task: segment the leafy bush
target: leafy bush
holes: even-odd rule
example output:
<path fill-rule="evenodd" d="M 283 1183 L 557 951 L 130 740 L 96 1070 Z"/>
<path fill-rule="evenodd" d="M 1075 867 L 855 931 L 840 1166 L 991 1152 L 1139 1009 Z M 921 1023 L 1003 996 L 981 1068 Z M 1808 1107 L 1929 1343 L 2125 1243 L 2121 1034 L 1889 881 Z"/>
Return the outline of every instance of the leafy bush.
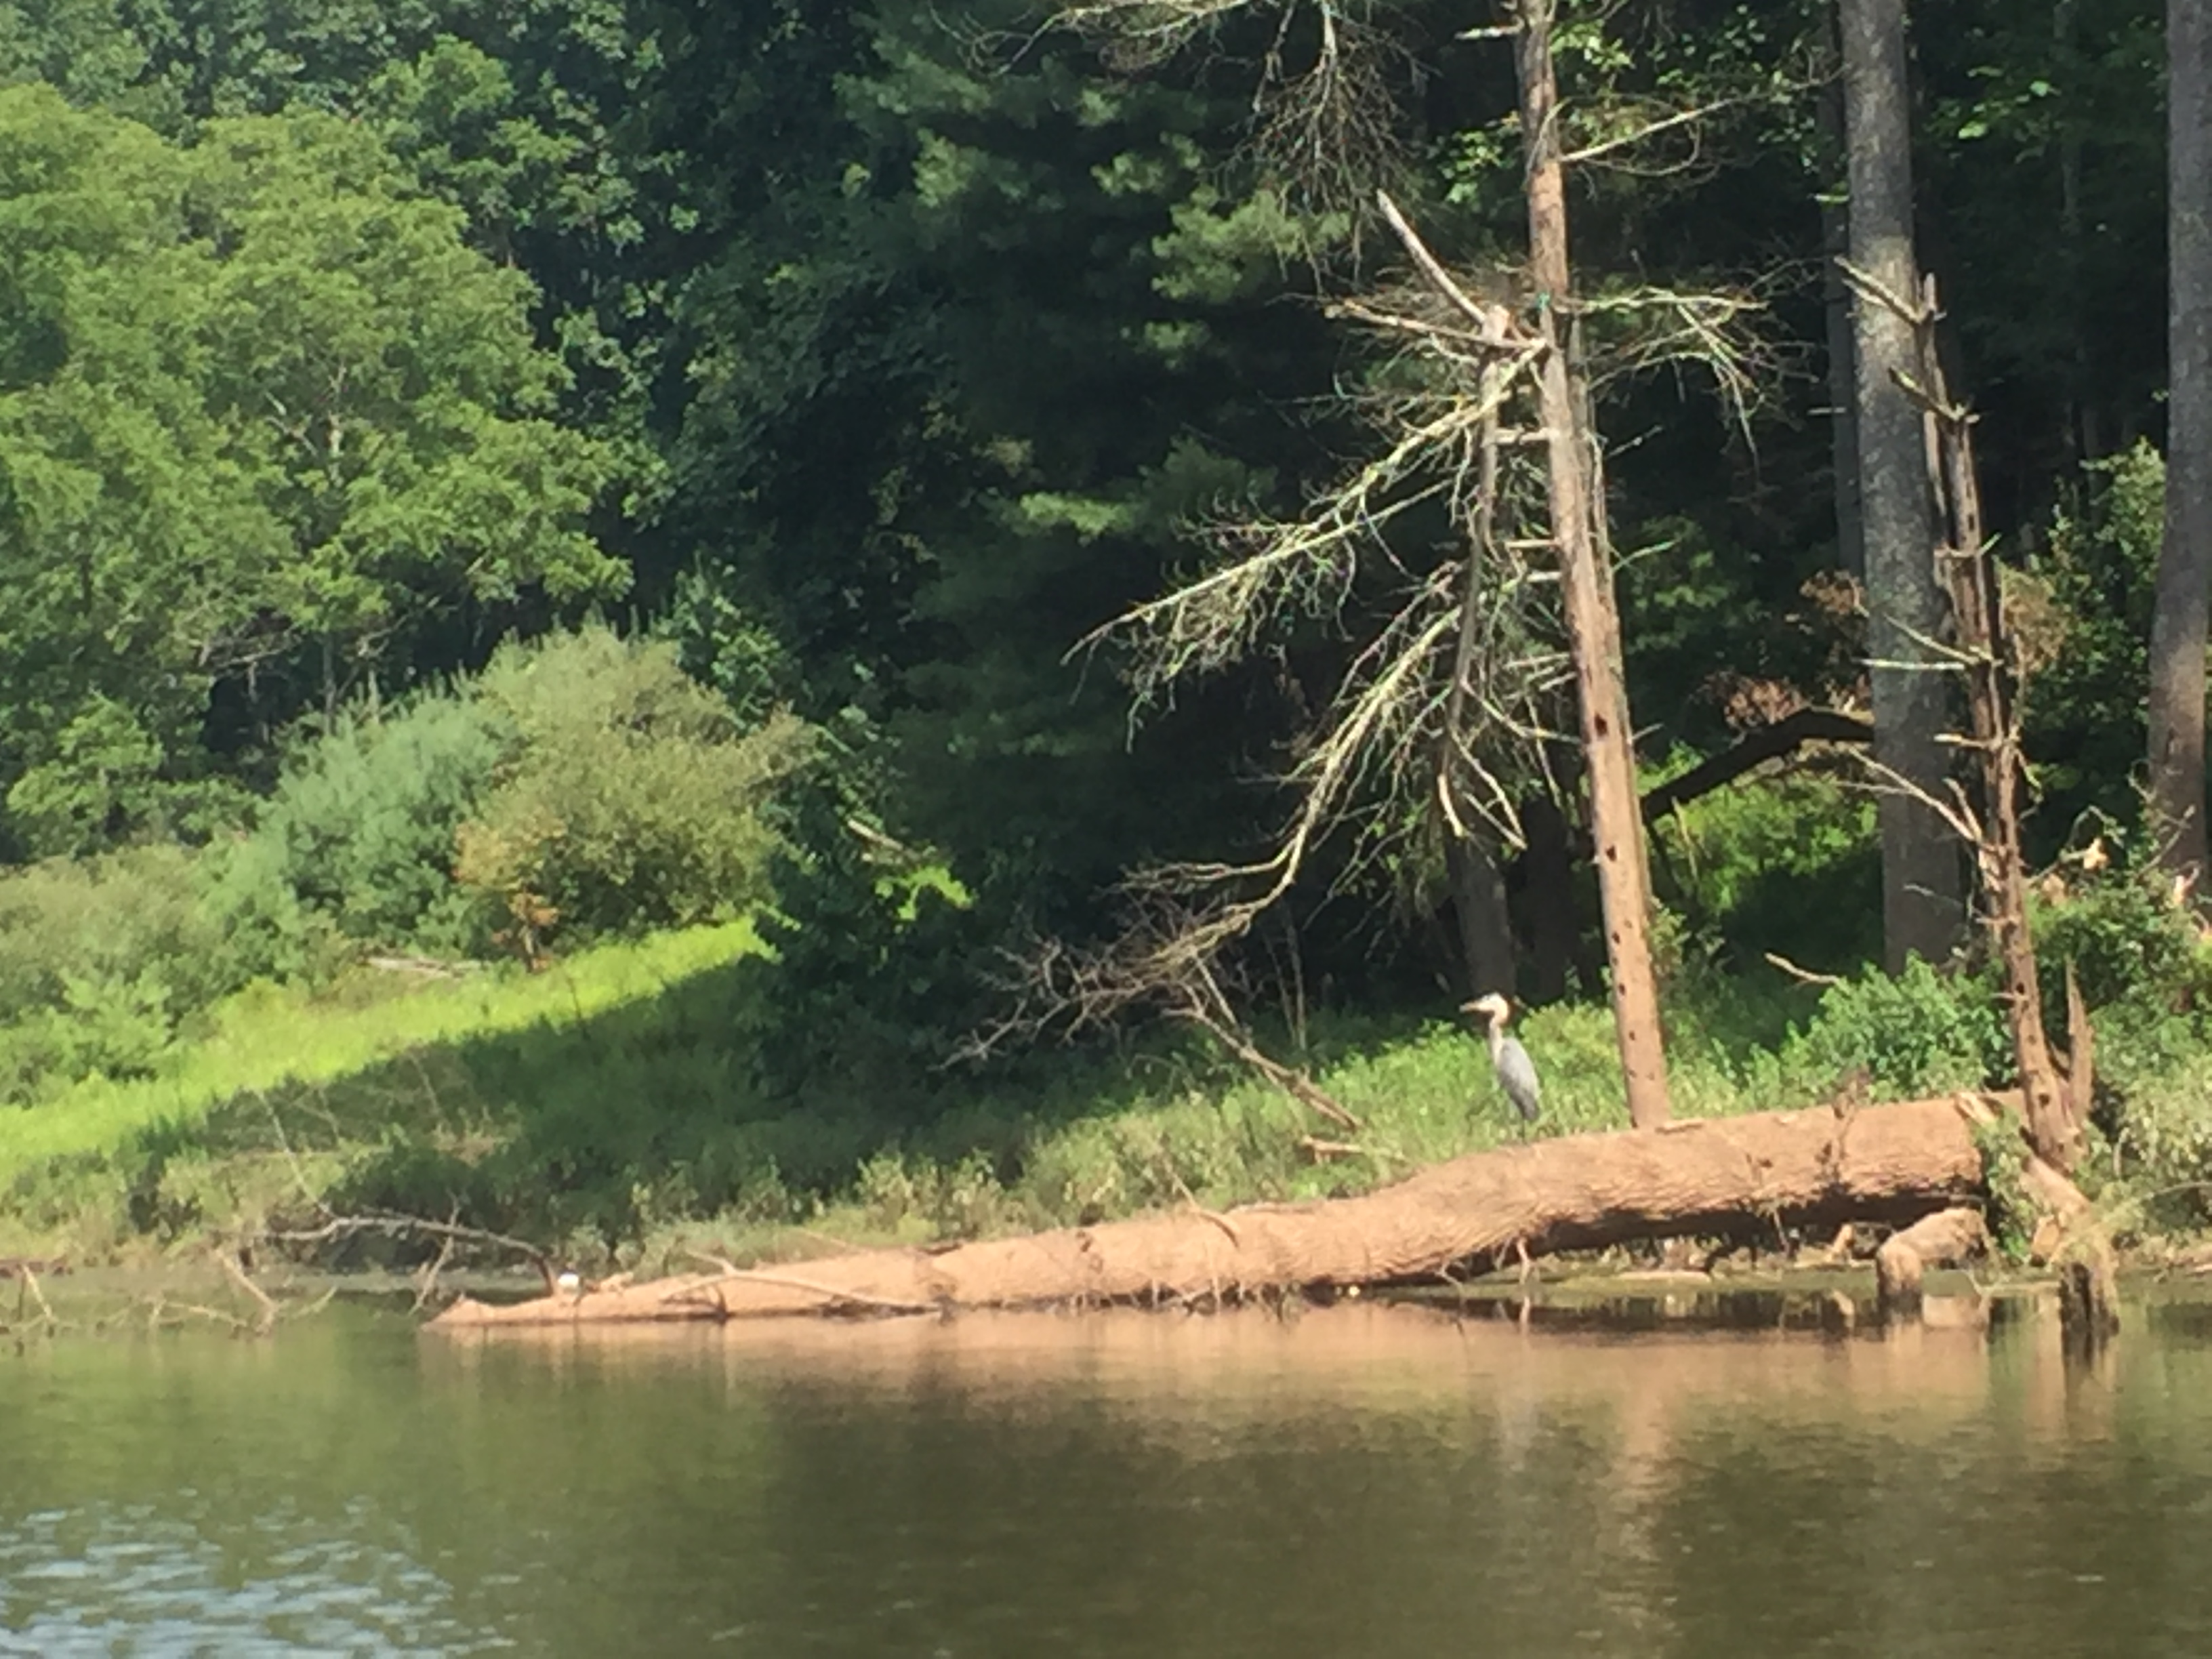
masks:
<path fill-rule="evenodd" d="M 118 1076 L 143 1073 L 176 1035 L 180 1018 L 236 986 L 239 970 L 217 925 L 198 901 L 191 854 L 178 848 L 147 848 L 77 861 L 50 861 L 0 875 L 0 1099 L 19 1103 L 36 1097 L 51 1079 L 73 1079 L 100 1070 Z"/>
<path fill-rule="evenodd" d="M 2042 821 L 2064 827 L 2092 806 L 2118 818 L 2132 818 L 2138 807 L 2131 780 L 2144 752 L 2149 630 L 2163 527 L 2164 463 L 2148 441 L 2123 453 L 2088 465 L 2084 482 L 2053 521 L 2046 550 L 2033 561 L 2032 574 L 2045 586 L 2057 632 L 2038 654 L 2045 659 L 2028 679 L 2022 701 L 2024 736 L 2043 798 Z"/>
<path fill-rule="evenodd" d="M 516 748 L 477 814 L 459 827 L 455 874 L 462 887 L 506 908 L 521 929 L 557 926 L 586 935 L 729 917 L 764 900 L 775 836 L 762 811 L 773 788 L 806 753 L 808 728 L 789 714 L 773 714 L 759 729 L 745 732 L 725 700 L 684 675 L 672 644 L 629 644 L 596 627 L 538 647 L 504 648 L 482 678 L 477 696 L 493 718 L 515 734 Z"/>
<path fill-rule="evenodd" d="M 2190 915 L 2172 903 L 2165 876 L 2154 870 L 2129 868 L 2123 861 L 2073 878 L 2060 872 L 2045 882 L 2033 903 L 2031 919 L 2039 957 L 2046 965 L 2046 1018 L 2063 1024 L 2063 973 L 2071 963 L 2085 1000 L 2093 1009 L 2131 1003 L 2169 1013 L 2212 998 L 2212 959 Z"/>
<path fill-rule="evenodd" d="M 1979 1086 L 2008 1074 L 2013 1065 L 2009 1029 L 1991 984 L 1981 975 L 1945 975 L 1917 957 L 1895 978 L 1874 970 L 1827 989 L 1812 1021 L 1784 1046 L 1784 1064 L 1805 1077 L 1840 1079 L 1864 1070 L 1877 1097 L 1907 1097 Z"/>
<path fill-rule="evenodd" d="M 1879 846 L 1872 794 L 1820 772 L 1800 770 L 1747 779 L 1698 799 L 1662 819 L 1653 833 L 1655 877 L 1662 892 L 1692 932 L 1714 935 L 1739 965 L 1778 950 L 1802 964 L 1829 971 L 1849 971 L 1878 955 L 1881 941 Z"/>
<path fill-rule="evenodd" d="M 353 713 L 295 753 L 246 847 L 230 850 L 212 872 L 221 906 L 241 929 L 259 930 L 272 969 L 297 971 L 315 915 L 349 939 L 459 955 L 482 945 L 483 933 L 475 896 L 455 884 L 451 872 L 457 831 L 491 789 L 497 766 L 517 747 L 516 735 L 495 707 L 466 692 L 440 692 L 381 718 Z"/>
<path fill-rule="evenodd" d="M 787 802 L 789 824 L 775 875 L 778 903 L 762 927 L 776 960 L 746 964 L 764 1011 L 757 1036 L 760 1082 L 773 1097 L 819 1098 L 826 1090 L 840 1090 L 904 1122 L 921 1121 L 936 1110 L 945 1062 L 999 997 L 985 979 L 1007 933 L 1003 923 L 981 914 L 962 888 L 940 869 L 915 868 L 887 844 L 865 845 L 849 827 L 847 793 L 824 767 Z"/>

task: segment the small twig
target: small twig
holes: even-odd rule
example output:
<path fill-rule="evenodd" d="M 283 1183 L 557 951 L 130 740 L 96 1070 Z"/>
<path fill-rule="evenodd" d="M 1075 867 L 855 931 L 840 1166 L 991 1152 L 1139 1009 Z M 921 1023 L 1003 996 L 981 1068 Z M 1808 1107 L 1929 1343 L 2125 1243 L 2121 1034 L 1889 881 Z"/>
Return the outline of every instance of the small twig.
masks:
<path fill-rule="evenodd" d="M 58 1328 L 60 1323 L 44 1295 L 36 1273 L 27 1262 L 18 1263 L 19 1281 L 39 1307 L 42 1321 L 48 1328 Z"/>
<path fill-rule="evenodd" d="M 450 1236 L 441 1238 L 437 1256 L 416 1273 L 417 1287 L 411 1311 L 420 1313 L 435 1292 L 441 1274 L 451 1260 L 456 1241 Z"/>
<path fill-rule="evenodd" d="M 259 1310 L 260 1317 L 255 1328 L 255 1334 L 265 1336 L 273 1329 L 279 1315 L 278 1304 L 253 1280 L 231 1250 L 218 1248 L 214 1253 L 216 1260 L 231 1282 L 255 1302 Z"/>
<path fill-rule="evenodd" d="M 1776 951 L 1764 952 L 1764 960 L 1799 983 L 1832 988 L 1843 986 L 1848 982 L 1844 977 L 1804 969 Z"/>

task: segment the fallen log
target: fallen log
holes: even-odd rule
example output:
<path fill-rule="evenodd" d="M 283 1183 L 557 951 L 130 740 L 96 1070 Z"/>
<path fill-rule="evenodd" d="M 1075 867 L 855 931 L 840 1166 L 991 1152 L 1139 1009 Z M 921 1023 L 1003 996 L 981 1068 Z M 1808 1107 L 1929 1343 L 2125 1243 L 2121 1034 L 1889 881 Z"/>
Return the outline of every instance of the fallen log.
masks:
<path fill-rule="evenodd" d="M 494 1307 L 462 1297 L 430 1323 L 445 1332 L 551 1324 L 708 1320 L 811 1314 L 887 1314 L 1048 1305 L 1219 1304 L 1274 1293 L 1422 1281 L 1541 1255 L 1672 1236 L 1778 1235 L 1782 1228 L 1866 1219 L 1904 1224 L 1981 1193 L 1984 1173 L 1970 1113 L 1988 1109 L 1984 1096 L 1674 1122 L 1656 1128 L 1560 1138 L 1461 1158 L 1364 1196 L 1298 1204 L 1257 1204 L 1218 1212 L 1197 1207 L 1121 1222 L 929 1250 L 879 1249 L 757 1270 L 732 1268 Z"/>

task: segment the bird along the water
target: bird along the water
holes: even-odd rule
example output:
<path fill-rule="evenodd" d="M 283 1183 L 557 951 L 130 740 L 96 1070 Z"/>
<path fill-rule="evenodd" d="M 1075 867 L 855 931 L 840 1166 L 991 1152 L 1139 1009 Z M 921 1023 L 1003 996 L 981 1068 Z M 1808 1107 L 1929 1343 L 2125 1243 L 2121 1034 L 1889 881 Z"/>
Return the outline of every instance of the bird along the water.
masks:
<path fill-rule="evenodd" d="M 1504 1027 L 1511 1016 L 1510 1006 L 1504 996 L 1493 992 L 1462 1005 L 1462 1012 L 1486 1016 L 1488 1048 L 1499 1085 L 1525 1124 L 1534 1124 L 1540 1107 L 1540 1087 L 1534 1063 L 1521 1042 L 1505 1033 Z"/>

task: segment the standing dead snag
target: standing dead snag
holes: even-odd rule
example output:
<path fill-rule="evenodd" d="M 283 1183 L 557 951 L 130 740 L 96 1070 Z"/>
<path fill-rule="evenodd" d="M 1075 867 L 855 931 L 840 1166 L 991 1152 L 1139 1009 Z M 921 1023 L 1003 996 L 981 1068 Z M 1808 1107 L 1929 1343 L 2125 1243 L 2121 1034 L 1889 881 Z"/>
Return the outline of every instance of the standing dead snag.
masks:
<path fill-rule="evenodd" d="M 1981 514 L 1972 443 L 1973 414 L 1949 396 L 1935 333 L 1941 314 L 1934 279 L 1927 278 L 1917 300 L 1893 293 L 1865 272 L 1847 265 L 1844 274 L 1863 300 L 1885 307 L 1911 325 L 1915 345 L 1913 372 L 1895 376 L 1899 387 L 1923 415 L 1929 472 L 1938 499 L 1942 534 L 1933 556 L 1953 611 L 1954 640 L 1940 647 L 1965 681 L 1971 731 L 1956 741 L 1978 757 L 1983 788 L 1979 813 L 1955 780 L 1948 802 L 1925 798 L 1950 823 L 1975 854 L 1984 920 L 2002 966 L 2029 1140 L 2041 1171 L 2036 1193 L 2069 1236 L 2061 1272 L 2075 1289 L 2063 1304 L 2071 1329 L 2094 1343 L 2117 1325 L 2115 1269 L 2111 1245 L 2069 1176 L 2084 1147 L 2093 1047 L 2077 992 L 2069 982 L 2069 1013 L 2075 1043 L 2071 1078 L 2063 1073 L 2044 1026 L 2039 979 L 2027 921 L 2026 861 L 2021 839 L 2019 795 L 2024 765 L 1997 581 Z"/>
<path fill-rule="evenodd" d="M 1384 283 L 1329 306 L 1400 349 L 1404 368 L 1358 398 L 1388 444 L 1290 520 L 1254 518 L 1208 527 L 1225 562 L 1099 627 L 1077 649 L 1112 642 L 1126 652 L 1135 715 L 1165 701 L 1174 688 L 1328 622 L 1355 642 L 1282 778 L 1291 805 L 1267 853 L 1247 862 L 1191 864 L 1140 872 L 1132 885 L 1184 900 L 1208 921 L 1194 947 L 1217 951 L 1340 854 L 1331 883 L 1448 870 L 1477 989 L 1504 988 L 1512 954 L 1491 845 L 1525 844 L 1530 872 L 1566 846 L 1553 814 L 1561 693 L 1575 688 L 1616 1021 L 1632 1122 L 1663 1123 L 1670 1109 L 1650 939 L 1650 875 L 1638 800 L 1593 400 L 1609 384 L 1687 364 L 1706 372 L 1740 422 L 1761 392 L 1749 296 L 1637 287 L 1586 295 L 1572 291 L 1566 170 L 1624 165 L 1644 147 L 1680 140 L 1736 97 L 1657 115 L 1635 96 L 1561 100 L 1553 53 L 1557 0 L 1498 0 L 1504 21 L 1462 38 L 1512 40 L 1530 249 L 1525 264 L 1463 283 L 1425 248 L 1381 189 L 1372 191 L 1421 280 Z M 1374 130 L 1382 82 L 1345 74 L 1346 9 L 1322 0 L 1316 73 L 1298 80 L 1279 53 L 1267 58 L 1255 106 L 1264 112 L 1335 107 L 1330 144 Z M 1138 62 L 1157 62 L 1219 20 L 1264 0 L 1075 0 L 1057 15 Z M 1538 927 L 1538 981 L 1563 990 L 1569 925 Z M 1530 907 L 1544 921 L 1560 921 L 1570 875 L 1561 855 Z M 1466 560 L 1439 560 L 1428 515 L 1439 507 L 1465 538 Z M 1305 0 L 1265 0 L 1285 20 L 1309 14 Z M 1327 171 L 1338 182 L 1360 171 L 1335 153 Z"/>
<path fill-rule="evenodd" d="M 1893 311 L 1913 329 L 1914 371 L 1897 377 L 1901 389 L 1924 416 L 1929 471 L 1936 489 L 1943 531 L 1934 556 L 1952 609 L 1954 640 L 1943 650 L 1965 682 L 1971 732 L 1954 740 L 1979 761 L 1983 800 L 1978 814 L 1954 781 L 1949 802 L 1933 802 L 1974 854 L 1983 890 L 1984 920 L 2002 965 L 2031 1142 L 2039 1156 L 2062 1174 L 2069 1174 L 2084 1145 L 2083 1125 L 2075 1114 L 2074 1100 L 2088 1098 L 2086 1078 L 2070 1088 L 2054 1056 L 2043 1022 L 2039 980 L 2027 919 L 2027 872 L 2020 831 L 2021 735 L 2013 705 L 2014 672 L 2007 654 L 1996 577 L 1984 529 L 1972 447 L 1973 414 L 1949 396 L 1937 349 L 1936 330 L 1941 314 L 1933 278 L 1927 279 L 1917 303 L 1894 294 L 1863 272 L 1846 266 L 1848 278 L 1863 298 Z"/>
<path fill-rule="evenodd" d="M 1540 404 L 1547 442 L 1552 527 L 1560 561 L 1565 617 L 1574 663 L 1616 1026 L 1632 1122 L 1645 1128 L 1668 1121 L 1670 1103 L 1650 941 L 1650 883 L 1628 722 L 1618 617 L 1599 525 L 1595 438 L 1588 422 L 1589 400 L 1562 339 L 1559 313 L 1571 295 L 1567 213 L 1551 32 L 1553 0 L 1517 0 L 1516 62 L 1522 131 L 1528 147 L 1526 185 L 1532 280 L 1537 291 L 1539 329 L 1547 349 L 1540 366 Z"/>

